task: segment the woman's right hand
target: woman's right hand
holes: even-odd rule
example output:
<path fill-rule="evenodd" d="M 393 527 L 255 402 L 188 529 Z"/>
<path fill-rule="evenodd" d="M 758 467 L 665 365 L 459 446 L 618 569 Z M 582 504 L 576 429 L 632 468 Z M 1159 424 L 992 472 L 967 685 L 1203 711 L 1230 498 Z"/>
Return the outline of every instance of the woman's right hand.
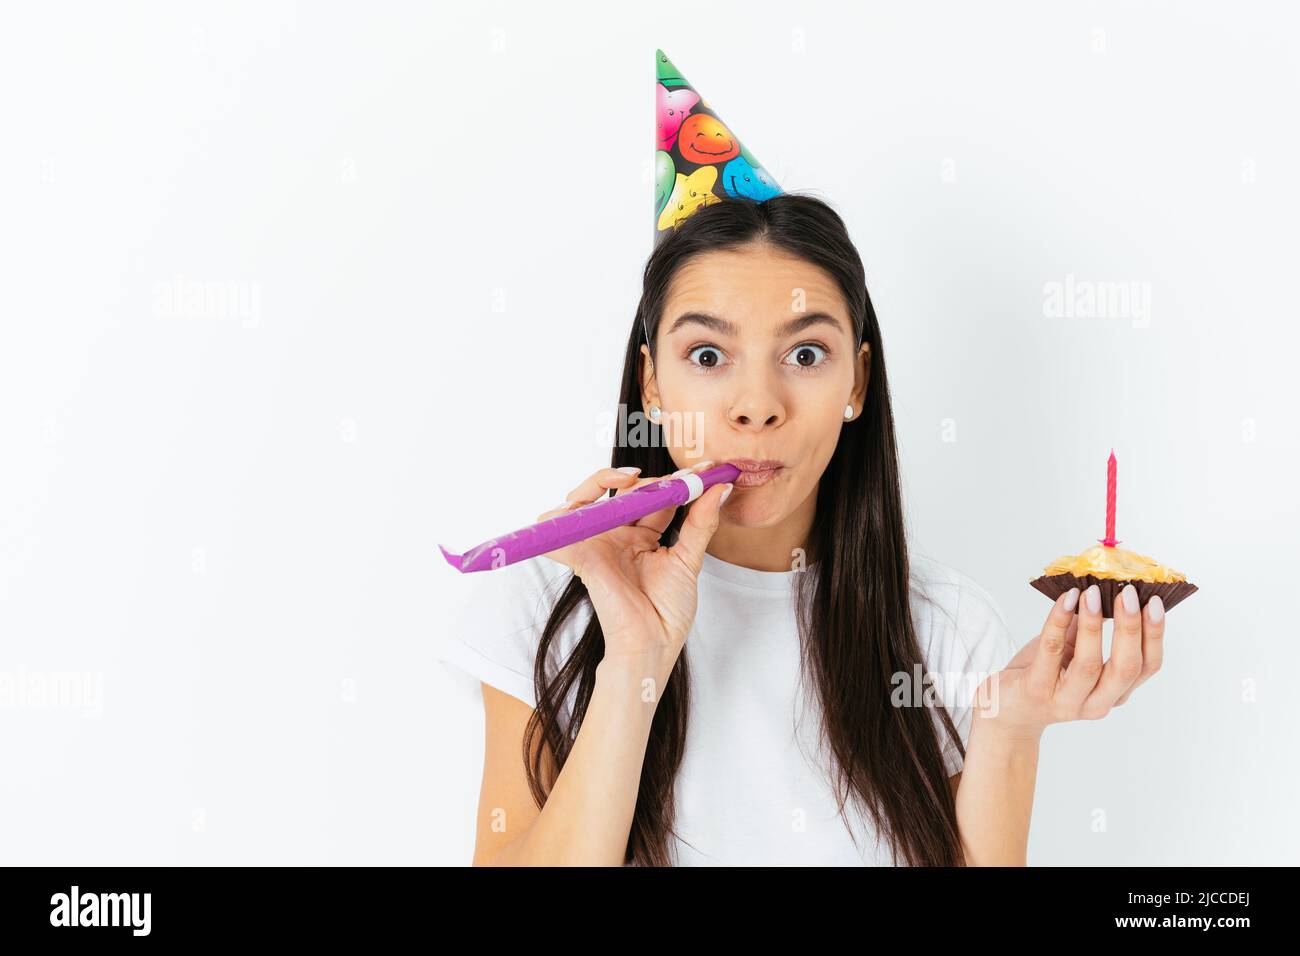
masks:
<path fill-rule="evenodd" d="M 732 486 L 724 483 L 710 487 L 690 505 L 676 542 L 670 547 L 661 547 L 659 540 L 680 506 L 670 506 L 628 524 L 546 553 L 551 558 L 572 568 L 585 585 L 602 630 L 605 643 L 605 659 L 627 658 L 658 663 L 670 673 L 694 619 L 697 605 L 697 582 L 707 544 L 718 527 L 720 507 Z M 618 495 L 669 476 L 644 478 L 611 467 L 597 470 L 569 494 L 567 504 L 537 516 L 538 521 L 560 514 L 575 506 L 596 501 L 613 487 Z M 695 473 L 713 464 L 707 460 L 692 467 Z"/>

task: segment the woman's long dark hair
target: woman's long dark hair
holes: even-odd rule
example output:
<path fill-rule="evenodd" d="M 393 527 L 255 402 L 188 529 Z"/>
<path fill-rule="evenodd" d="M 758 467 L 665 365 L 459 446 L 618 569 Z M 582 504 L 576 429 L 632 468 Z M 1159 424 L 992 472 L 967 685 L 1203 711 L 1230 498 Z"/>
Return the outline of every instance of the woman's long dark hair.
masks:
<path fill-rule="evenodd" d="M 810 572 L 796 575 L 803 675 L 817 691 L 822 721 L 820 741 L 828 748 L 841 817 L 850 798 L 868 817 L 895 859 L 909 865 L 964 865 L 954 804 L 933 715 L 938 714 L 955 747 L 964 752 L 950 716 L 943 707 L 892 705 L 893 675 L 925 672 L 911 614 L 909 567 L 895 435 L 883 346 L 860 258 L 839 215 L 819 198 L 788 192 L 765 201 L 725 200 L 698 210 L 655 249 L 644 270 L 642 298 L 629 331 L 618 414 L 634 417 L 645 427 L 638 363 L 644 327 L 652 357 L 670 280 L 687 261 L 700 254 L 763 241 L 822 268 L 839 283 L 860 341 L 871 343 L 870 379 L 861 416 L 846 424 L 818 487 L 815 518 L 805 550 Z M 559 668 L 548 666 L 550 647 L 568 617 L 589 598 L 582 580 L 571 575 L 545 626 L 533 669 L 537 705 L 526 730 L 523 751 L 533 797 L 540 808 L 569 754 L 585 714 L 605 646 L 600 624 L 593 613 L 578 643 Z M 630 865 L 673 865 L 674 781 L 684 756 L 689 705 L 688 641 L 664 690 L 652 722 L 625 859 Z M 667 475 L 676 469 L 654 425 L 648 443 L 613 448 L 611 465 L 640 465 L 642 476 Z M 686 511 L 680 509 L 660 540 L 664 546 L 674 542 Z M 572 712 L 565 726 L 564 704 L 576 687 Z M 543 740 L 555 760 L 543 767 Z"/>

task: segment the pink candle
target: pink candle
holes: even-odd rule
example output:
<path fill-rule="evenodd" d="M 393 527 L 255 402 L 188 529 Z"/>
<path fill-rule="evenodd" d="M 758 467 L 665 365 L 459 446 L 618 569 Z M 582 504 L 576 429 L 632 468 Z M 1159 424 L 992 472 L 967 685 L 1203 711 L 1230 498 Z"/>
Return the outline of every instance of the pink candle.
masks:
<path fill-rule="evenodd" d="M 1117 483 L 1117 462 L 1112 448 L 1108 461 L 1107 474 L 1106 523 L 1106 537 L 1100 540 L 1106 547 L 1114 547 L 1119 543 L 1115 538 L 1116 487 Z"/>

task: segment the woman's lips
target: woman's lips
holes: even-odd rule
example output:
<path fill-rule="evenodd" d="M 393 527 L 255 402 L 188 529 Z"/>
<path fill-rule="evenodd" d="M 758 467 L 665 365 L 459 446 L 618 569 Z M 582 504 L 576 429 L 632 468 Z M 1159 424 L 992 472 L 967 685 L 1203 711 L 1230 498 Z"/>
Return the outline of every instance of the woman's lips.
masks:
<path fill-rule="evenodd" d="M 770 481 L 784 469 L 779 468 L 755 471 L 743 471 L 733 484 L 740 487 L 751 487 L 765 484 Z"/>
<path fill-rule="evenodd" d="M 741 472 L 733 484 L 739 487 L 752 487 L 765 484 L 773 479 L 777 475 L 784 470 L 784 463 L 774 460 L 728 459 L 729 463 L 735 465 Z"/>

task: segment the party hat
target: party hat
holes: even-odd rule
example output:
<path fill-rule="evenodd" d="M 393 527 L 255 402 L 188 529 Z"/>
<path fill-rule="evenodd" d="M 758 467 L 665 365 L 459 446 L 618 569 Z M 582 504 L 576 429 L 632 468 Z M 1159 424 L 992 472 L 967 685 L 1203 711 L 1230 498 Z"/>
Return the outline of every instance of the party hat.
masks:
<path fill-rule="evenodd" d="M 656 50 L 655 246 L 669 234 L 697 209 L 733 196 L 762 201 L 782 193 L 781 188 L 663 52 Z"/>

